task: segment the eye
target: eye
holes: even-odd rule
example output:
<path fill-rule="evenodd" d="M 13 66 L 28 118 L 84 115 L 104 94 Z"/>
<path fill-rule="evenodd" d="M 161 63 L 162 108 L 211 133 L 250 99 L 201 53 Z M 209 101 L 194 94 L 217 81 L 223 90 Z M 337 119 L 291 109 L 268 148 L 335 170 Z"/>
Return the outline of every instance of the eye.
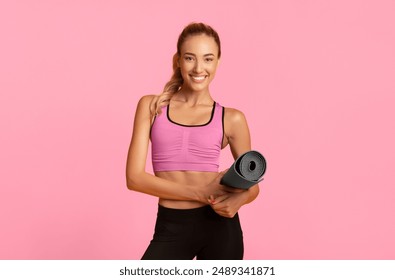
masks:
<path fill-rule="evenodd" d="M 206 58 L 207 63 L 208 62 L 211 62 L 215 59 L 211 58 Z"/>
<path fill-rule="evenodd" d="M 187 61 L 192 61 L 194 58 L 191 56 L 186 56 L 183 58 Z"/>

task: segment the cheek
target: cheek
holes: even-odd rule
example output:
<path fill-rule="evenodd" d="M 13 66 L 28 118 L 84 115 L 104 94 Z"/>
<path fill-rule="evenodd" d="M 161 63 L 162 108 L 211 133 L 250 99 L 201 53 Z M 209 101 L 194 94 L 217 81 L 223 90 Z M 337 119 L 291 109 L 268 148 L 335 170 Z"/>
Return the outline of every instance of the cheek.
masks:
<path fill-rule="evenodd" d="M 181 74 L 184 79 L 185 81 L 185 79 L 188 75 L 189 71 L 190 73 L 189 69 L 183 68 L 181 68 Z"/>
<path fill-rule="evenodd" d="M 217 69 L 216 65 L 209 65 L 211 66 L 207 67 L 207 69 L 211 74 L 215 74 L 215 73 Z"/>
<path fill-rule="evenodd" d="M 193 69 L 193 66 L 191 64 L 183 63 L 184 64 L 180 64 L 181 72 L 182 73 L 187 73 Z"/>

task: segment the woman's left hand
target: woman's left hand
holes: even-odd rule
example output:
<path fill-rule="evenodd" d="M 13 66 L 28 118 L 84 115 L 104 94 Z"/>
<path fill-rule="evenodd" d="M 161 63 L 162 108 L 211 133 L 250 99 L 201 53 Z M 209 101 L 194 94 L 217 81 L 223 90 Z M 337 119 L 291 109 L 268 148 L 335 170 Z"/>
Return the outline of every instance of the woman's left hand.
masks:
<path fill-rule="evenodd" d="M 227 193 L 214 197 L 212 194 L 208 200 L 211 206 L 216 213 L 222 216 L 229 218 L 233 218 L 242 206 L 246 203 L 248 199 L 248 195 L 244 189 L 239 191 L 227 192 Z"/>

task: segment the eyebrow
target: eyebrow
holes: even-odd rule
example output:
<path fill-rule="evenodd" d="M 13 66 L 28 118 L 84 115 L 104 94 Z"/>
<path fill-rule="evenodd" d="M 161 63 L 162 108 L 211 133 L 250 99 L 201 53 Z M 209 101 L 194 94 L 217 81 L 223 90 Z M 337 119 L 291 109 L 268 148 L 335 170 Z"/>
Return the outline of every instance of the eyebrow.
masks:
<path fill-rule="evenodd" d="M 185 54 L 184 52 L 184 55 L 188 55 L 197 56 L 193 53 L 186 52 Z M 214 54 L 210 53 L 206 54 L 205 53 L 204 57 L 209 56 L 214 56 Z"/>

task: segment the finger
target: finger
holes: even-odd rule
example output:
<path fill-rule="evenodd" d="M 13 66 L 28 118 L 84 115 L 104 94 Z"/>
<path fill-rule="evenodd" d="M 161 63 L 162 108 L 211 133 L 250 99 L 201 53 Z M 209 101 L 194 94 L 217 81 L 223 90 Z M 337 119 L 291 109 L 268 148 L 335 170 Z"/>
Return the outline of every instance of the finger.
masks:
<path fill-rule="evenodd" d="M 221 203 L 229 198 L 229 195 L 225 194 L 225 195 L 218 196 L 214 199 L 211 200 L 213 205 L 217 205 L 217 204 Z"/>
<path fill-rule="evenodd" d="M 229 194 L 229 192 L 222 191 L 218 191 L 210 195 L 209 194 L 209 198 L 212 200 L 214 200 L 218 197 L 226 194 Z"/>
<path fill-rule="evenodd" d="M 219 198 L 227 194 L 229 193 L 223 192 L 220 193 L 216 193 L 215 195 L 210 195 L 208 199 L 209 202 L 213 204 L 216 203 L 220 202 L 224 200 L 223 198 Z"/>
<path fill-rule="evenodd" d="M 228 211 L 215 211 L 218 215 L 228 218 L 233 218 L 235 215 L 235 213 Z"/>
<path fill-rule="evenodd" d="M 212 204 L 212 206 L 217 204 L 218 203 L 217 198 L 210 197 L 208 200 L 210 204 L 211 206 Z"/>

